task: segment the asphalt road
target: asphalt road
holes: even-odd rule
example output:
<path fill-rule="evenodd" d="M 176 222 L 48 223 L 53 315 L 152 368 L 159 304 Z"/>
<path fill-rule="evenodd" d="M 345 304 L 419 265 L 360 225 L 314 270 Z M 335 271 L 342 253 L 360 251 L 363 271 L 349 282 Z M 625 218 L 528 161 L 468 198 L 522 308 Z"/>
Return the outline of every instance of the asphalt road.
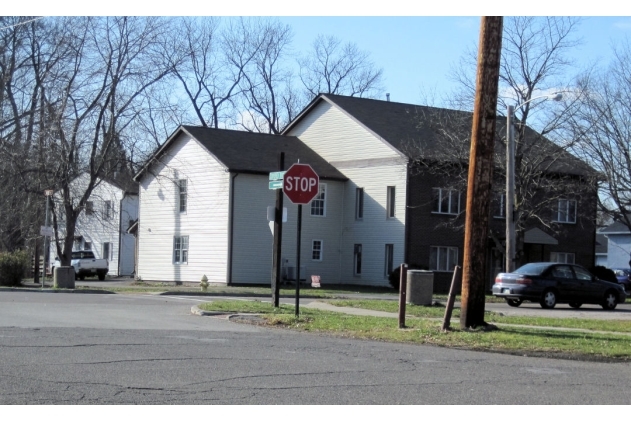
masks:
<path fill-rule="evenodd" d="M 3 291 L 0 295 L 0 404 L 82 404 L 86 405 L 139 404 L 252 404 L 628 404 L 631 385 L 631 364 L 584 362 L 516 356 L 420 346 L 335 338 L 233 323 L 223 319 L 190 315 L 191 306 L 207 298 L 181 296 L 61 294 Z"/>

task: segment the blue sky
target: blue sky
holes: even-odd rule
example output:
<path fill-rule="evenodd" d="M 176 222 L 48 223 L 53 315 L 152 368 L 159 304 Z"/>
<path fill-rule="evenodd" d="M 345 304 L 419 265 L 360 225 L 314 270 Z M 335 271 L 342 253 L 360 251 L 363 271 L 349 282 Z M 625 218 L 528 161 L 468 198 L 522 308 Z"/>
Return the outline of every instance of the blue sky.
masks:
<path fill-rule="evenodd" d="M 376 65 L 384 69 L 385 91 L 390 93 L 392 101 L 414 103 L 421 102 L 421 91 L 433 90 L 438 96 L 446 94 L 455 87 L 446 75 L 468 48 L 476 47 L 479 35 L 480 14 L 520 14 L 514 4 L 507 6 L 505 2 L 487 1 L 482 8 L 470 2 L 457 0 L 428 6 L 426 1 L 411 7 L 407 1 L 396 0 L 370 6 L 363 2 L 344 2 L 329 0 L 314 2 L 244 0 L 230 4 L 214 0 L 204 3 L 197 0 L 182 0 L 165 4 L 155 1 L 148 10 L 147 3 L 113 0 L 101 5 L 88 4 L 80 5 L 63 0 L 56 2 L 36 0 L 26 5 L 10 4 L 2 13 L 19 15 L 74 14 L 101 15 L 143 14 L 166 15 L 229 15 L 274 16 L 293 27 L 294 35 L 294 50 L 306 52 L 318 34 L 333 35 L 346 42 L 354 42 L 362 49 L 368 51 Z M 605 65 L 611 57 L 611 44 L 631 36 L 631 3 L 620 6 L 614 0 L 599 1 L 597 10 L 591 6 L 573 5 L 571 12 L 577 16 L 585 16 L 577 34 L 584 42 L 575 50 L 573 59 L 580 67 L 595 62 Z M 549 1 L 534 0 L 528 2 L 529 14 L 541 10 L 554 16 L 568 13 L 566 1 L 552 6 Z M 312 16 L 318 13 L 338 16 Z M 457 11 L 461 16 L 450 16 Z"/>

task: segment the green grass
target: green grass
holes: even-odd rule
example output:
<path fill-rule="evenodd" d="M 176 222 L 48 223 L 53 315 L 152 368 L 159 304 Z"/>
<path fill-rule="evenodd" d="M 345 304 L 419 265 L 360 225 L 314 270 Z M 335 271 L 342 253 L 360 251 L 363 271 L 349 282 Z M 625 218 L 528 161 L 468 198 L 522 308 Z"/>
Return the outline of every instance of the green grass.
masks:
<path fill-rule="evenodd" d="M 527 328 L 516 326 L 501 326 L 494 330 L 460 330 L 456 324 L 451 331 L 446 333 L 441 331 L 442 321 L 420 317 L 406 319 L 406 329 L 398 329 L 398 321 L 394 319 L 365 316 L 356 316 L 301 307 L 299 318 L 294 317 L 295 307 L 285 304 L 276 309 L 268 303 L 252 301 L 218 300 L 200 305 L 203 310 L 213 310 L 260 314 L 264 324 L 271 327 L 282 327 L 307 332 L 317 332 L 338 336 L 395 342 L 423 344 L 487 351 L 494 351 L 553 357 L 599 359 L 631 360 L 631 337 L 624 335 L 562 331 Z M 420 306 L 409 306 L 411 311 L 422 313 Z M 385 308 L 383 303 L 373 308 L 378 310 Z M 509 317 L 502 317 L 502 324 Z M 519 324 L 523 324 L 524 320 L 519 320 Z"/>

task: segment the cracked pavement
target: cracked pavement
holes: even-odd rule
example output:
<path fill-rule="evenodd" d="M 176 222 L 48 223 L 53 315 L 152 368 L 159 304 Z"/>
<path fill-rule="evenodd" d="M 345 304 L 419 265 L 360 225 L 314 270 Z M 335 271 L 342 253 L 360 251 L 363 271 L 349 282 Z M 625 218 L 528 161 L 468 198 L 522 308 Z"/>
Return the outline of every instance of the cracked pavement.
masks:
<path fill-rule="evenodd" d="M 118 404 L 236 405 L 313 404 L 628 404 L 631 379 L 631 363 L 584 362 L 515 356 L 422 346 L 328 337 L 234 323 L 222 318 L 192 316 L 190 306 L 200 301 L 199 297 L 170 297 L 141 295 L 33 294 L 18 292 L 0 293 L 0 405 L 49 404 L 113 405 Z"/>

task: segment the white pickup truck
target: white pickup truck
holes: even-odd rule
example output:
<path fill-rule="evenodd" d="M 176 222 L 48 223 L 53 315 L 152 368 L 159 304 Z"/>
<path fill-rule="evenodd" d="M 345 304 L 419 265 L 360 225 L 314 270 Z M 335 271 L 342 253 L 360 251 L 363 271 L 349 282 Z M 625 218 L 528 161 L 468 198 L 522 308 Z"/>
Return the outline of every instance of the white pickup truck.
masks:
<path fill-rule="evenodd" d="M 72 251 L 71 265 L 73 266 L 75 273 L 75 278 L 82 280 L 90 276 L 98 276 L 98 280 L 104 280 L 109 268 L 109 263 L 107 259 L 99 259 L 95 258 L 94 253 L 90 250 Z M 52 268 L 57 267 L 61 265 L 59 258 L 56 258 Z"/>

